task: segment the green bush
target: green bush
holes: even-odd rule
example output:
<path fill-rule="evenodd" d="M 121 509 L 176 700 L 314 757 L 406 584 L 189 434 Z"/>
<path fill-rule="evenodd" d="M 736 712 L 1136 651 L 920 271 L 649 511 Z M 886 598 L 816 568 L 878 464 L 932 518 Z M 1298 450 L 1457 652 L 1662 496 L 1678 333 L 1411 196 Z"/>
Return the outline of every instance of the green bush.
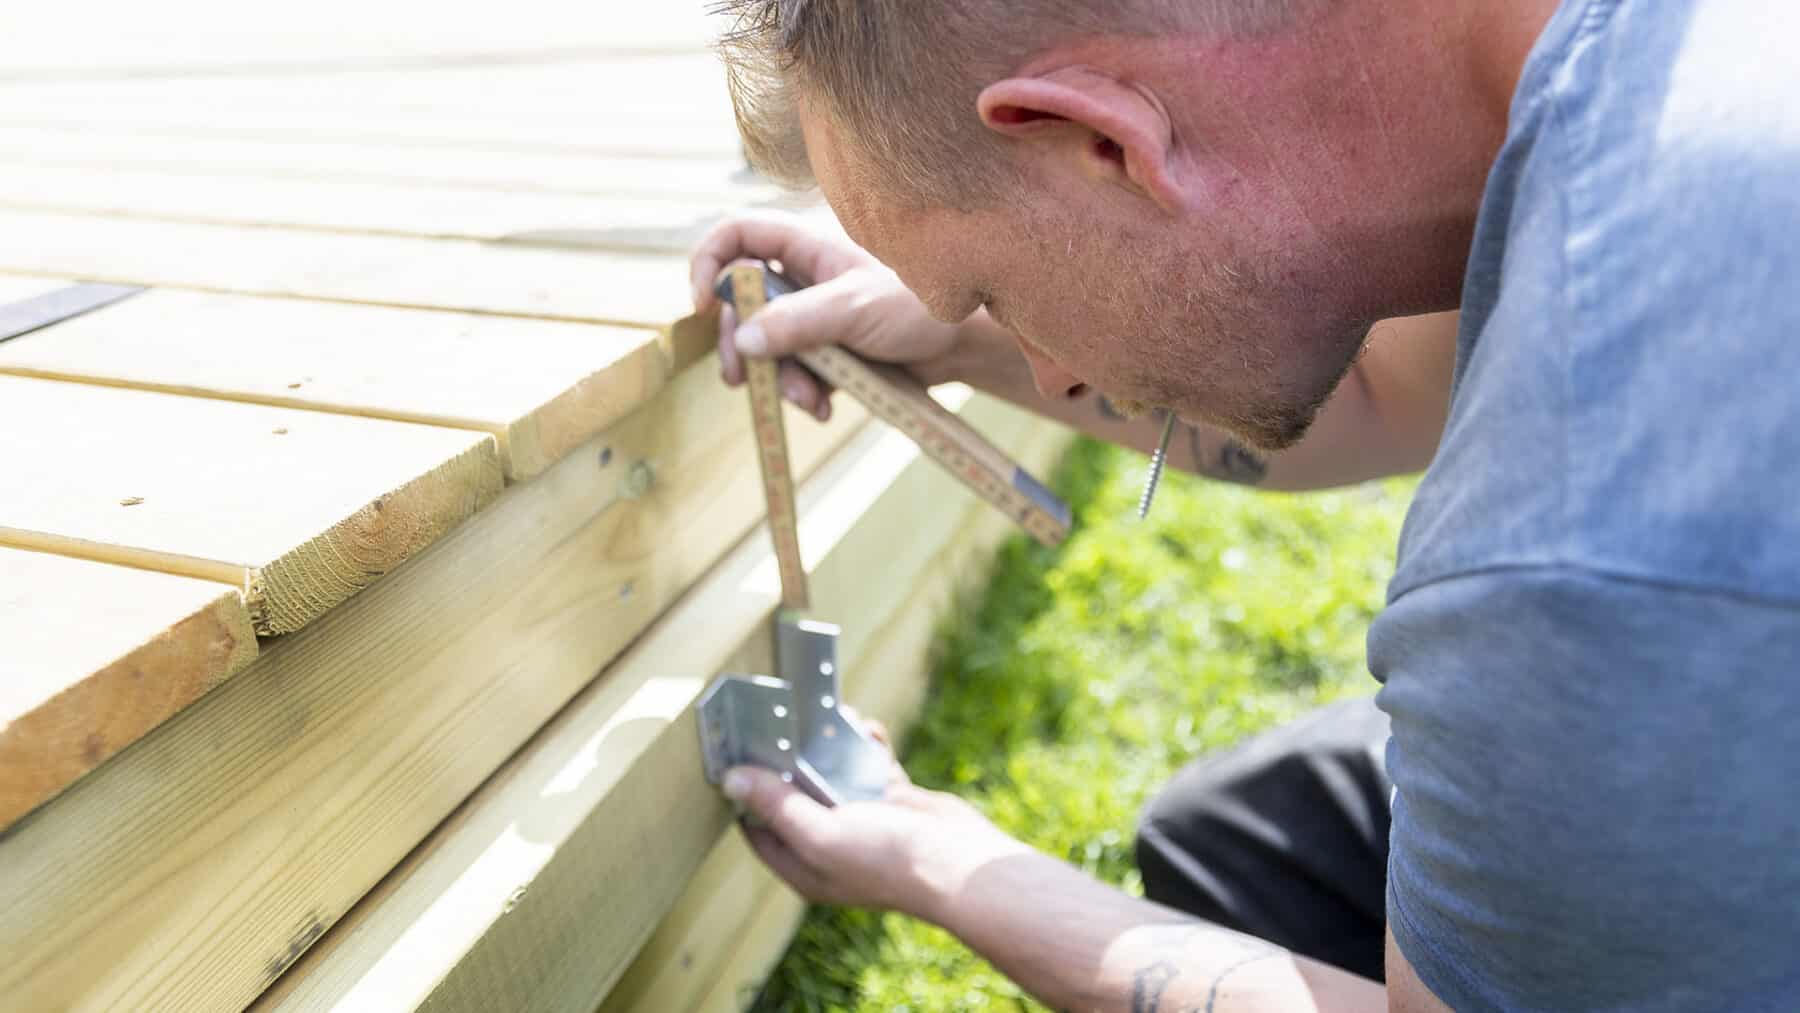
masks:
<path fill-rule="evenodd" d="M 932 696 L 901 754 L 917 783 L 962 794 L 1015 835 L 1135 894 L 1142 889 L 1131 857 L 1137 811 L 1182 763 L 1342 695 L 1373 692 L 1362 647 L 1367 625 L 1381 604 L 1401 519 L 1414 485 L 1409 479 L 1305 496 L 1259 493 L 1174 474 L 1167 476 L 1147 522 L 1134 518 L 1144 467 L 1142 456 L 1085 440 L 1069 451 L 1052 484 L 1076 509 L 1077 531 L 1056 551 L 1015 536 L 1000 549 L 988 586 L 966 608 L 956 609 L 937 639 Z M 757 1004 L 762 1011 L 936 1011 L 1042 1008 L 947 933 L 900 915 L 814 907 Z"/>

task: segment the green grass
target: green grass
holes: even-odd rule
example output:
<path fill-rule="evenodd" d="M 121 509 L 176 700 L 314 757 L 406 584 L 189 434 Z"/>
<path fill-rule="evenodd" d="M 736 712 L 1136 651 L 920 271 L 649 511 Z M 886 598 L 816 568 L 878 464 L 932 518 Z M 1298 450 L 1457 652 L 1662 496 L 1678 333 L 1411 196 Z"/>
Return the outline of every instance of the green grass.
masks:
<path fill-rule="evenodd" d="M 1342 695 L 1373 692 L 1362 647 L 1367 626 L 1380 604 L 1412 481 L 1397 481 L 1308 496 L 1261 494 L 1178 475 L 1168 475 L 1148 522 L 1137 522 L 1133 509 L 1144 471 L 1143 457 L 1084 440 L 1070 450 L 1052 483 L 1076 510 L 1077 532 L 1057 551 L 1014 537 L 1000 549 L 988 586 L 939 633 L 931 699 L 903 749 L 904 764 L 919 784 L 958 793 L 975 803 L 1005 830 L 1135 894 L 1142 892 L 1131 854 L 1136 813 L 1183 763 Z M 903 916 L 821 907 L 812 909 L 756 1008 L 762 1011 L 923 1011 L 1043 1009 L 946 933 Z"/>

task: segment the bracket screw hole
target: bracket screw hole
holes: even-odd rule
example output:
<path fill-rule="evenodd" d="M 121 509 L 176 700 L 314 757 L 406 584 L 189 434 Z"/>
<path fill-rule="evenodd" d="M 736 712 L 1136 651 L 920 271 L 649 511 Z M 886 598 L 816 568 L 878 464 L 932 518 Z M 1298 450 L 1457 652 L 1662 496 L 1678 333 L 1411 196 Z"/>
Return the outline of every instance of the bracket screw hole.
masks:
<path fill-rule="evenodd" d="M 830 695 L 823 695 L 820 699 L 820 703 L 822 707 L 829 709 L 835 706 L 836 702 L 834 697 Z"/>
<path fill-rule="evenodd" d="M 780 718 L 785 718 L 788 713 L 788 709 L 783 705 L 778 704 L 773 706 L 772 710 L 775 717 Z"/>
<path fill-rule="evenodd" d="M 834 673 L 835 667 L 831 661 L 822 661 L 819 666 L 820 673 L 824 675 L 830 675 Z"/>
<path fill-rule="evenodd" d="M 778 738 L 776 744 L 780 751 L 789 751 L 791 747 L 791 743 L 789 739 L 785 738 Z"/>

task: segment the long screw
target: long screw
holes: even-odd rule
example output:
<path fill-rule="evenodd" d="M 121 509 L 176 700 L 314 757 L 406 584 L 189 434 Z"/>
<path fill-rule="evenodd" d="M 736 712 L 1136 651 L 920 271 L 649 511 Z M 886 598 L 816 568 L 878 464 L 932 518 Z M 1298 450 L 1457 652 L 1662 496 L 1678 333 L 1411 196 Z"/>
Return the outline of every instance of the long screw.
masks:
<path fill-rule="evenodd" d="M 1151 457 L 1145 485 L 1138 507 L 1138 517 L 1141 521 L 1146 517 L 1158 485 L 1165 461 L 1168 446 L 1178 417 L 1171 411 L 1165 411 L 1165 424 L 1156 450 Z"/>

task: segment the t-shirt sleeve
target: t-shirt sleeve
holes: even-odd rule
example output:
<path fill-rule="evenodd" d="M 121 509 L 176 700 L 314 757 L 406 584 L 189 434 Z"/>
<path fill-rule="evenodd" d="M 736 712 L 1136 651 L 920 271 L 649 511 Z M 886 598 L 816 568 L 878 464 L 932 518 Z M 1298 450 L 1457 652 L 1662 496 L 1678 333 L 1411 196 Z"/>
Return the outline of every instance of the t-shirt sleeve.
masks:
<path fill-rule="evenodd" d="M 1800 983 L 1794 940 L 1800 939 L 1800 610 L 1795 604 L 1622 579 L 1568 567 L 1530 567 L 1474 573 L 1419 586 L 1398 597 L 1370 630 L 1369 656 L 1393 730 L 1387 759 L 1396 788 L 1388 894 L 1389 925 L 1404 955 L 1437 996 L 1457 1009 L 1772 1009 Z"/>

